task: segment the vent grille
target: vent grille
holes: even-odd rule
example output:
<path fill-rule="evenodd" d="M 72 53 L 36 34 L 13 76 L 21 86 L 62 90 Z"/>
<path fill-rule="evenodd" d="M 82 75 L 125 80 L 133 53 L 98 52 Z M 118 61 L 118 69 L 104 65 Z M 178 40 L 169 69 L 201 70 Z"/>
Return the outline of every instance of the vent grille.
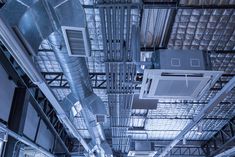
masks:
<path fill-rule="evenodd" d="M 106 121 L 106 115 L 96 115 L 96 122 L 99 123 L 105 123 Z"/>
<path fill-rule="evenodd" d="M 139 157 L 151 157 L 156 156 L 154 155 L 158 152 L 154 150 L 153 143 L 152 143 L 148 141 L 135 141 L 134 144 L 134 148 L 132 144 L 132 147 L 129 149 L 132 149 L 128 152 L 128 156 Z"/>
<path fill-rule="evenodd" d="M 164 95 L 173 96 L 191 96 L 196 88 L 198 87 L 201 82 L 201 80 L 167 80 L 159 80 L 159 84 L 156 89 L 155 94 L 157 96 L 166 96 Z"/>
<path fill-rule="evenodd" d="M 89 44 L 85 28 L 73 27 L 68 27 L 62 26 L 62 29 L 63 35 L 68 52 L 70 56 L 84 57 L 88 57 L 89 55 L 90 50 L 89 49 Z"/>
<path fill-rule="evenodd" d="M 152 157 L 158 152 L 156 151 L 129 151 L 128 156 L 137 157 Z"/>

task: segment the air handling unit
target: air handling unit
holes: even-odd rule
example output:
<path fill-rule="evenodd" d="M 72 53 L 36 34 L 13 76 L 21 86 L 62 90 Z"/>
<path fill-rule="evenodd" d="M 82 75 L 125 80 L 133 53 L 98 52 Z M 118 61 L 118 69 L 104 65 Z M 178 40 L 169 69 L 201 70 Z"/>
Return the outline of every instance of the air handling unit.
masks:
<path fill-rule="evenodd" d="M 198 100 L 204 93 L 210 89 L 223 73 L 222 71 L 212 71 L 208 57 L 202 51 L 190 50 L 159 50 L 152 53 L 152 66 L 144 69 L 144 73 L 142 81 L 141 89 L 139 99 L 168 99 L 191 100 Z"/>

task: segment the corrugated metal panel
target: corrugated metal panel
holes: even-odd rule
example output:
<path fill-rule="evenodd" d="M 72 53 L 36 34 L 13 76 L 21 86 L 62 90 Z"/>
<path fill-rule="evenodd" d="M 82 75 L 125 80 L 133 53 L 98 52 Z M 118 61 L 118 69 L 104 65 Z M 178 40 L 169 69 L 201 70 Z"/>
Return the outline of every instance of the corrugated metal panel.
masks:
<path fill-rule="evenodd" d="M 133 118 L 132 116 L 130 123 L 130 127 L 144 127 L 145 123 L 145 121 L 146 121 L 144 117 L 138 116 L 134 116 Z"/>
<path fill-rule="evenodd" d="M 149 110 L 148 114 L 148 118 L 191 118 L 192 116 L 197 114 L 203 108 L 204 104 L 200 104 L 196 103 L 197 104 L 189 103 L 173 103 L 175 102 L 169 103 L 165 103 L 161 102 L 163 103 L 159 103 L 157 109 L 155 110 Z"/>
<path fill-rule="evenodd" d="M 165 131 L 170 130 L 182 130 L 190 121 L 190 119 L 147 119 L 146 121 L 145 130 L 163 130 L 161 131 L 167 130 Z"/>
<path fill-rule="evenodd" d="M 189 132 L 189 133 L 185 135 L 185 138 L 189 140 L 207 140 L 211 137 L 217 132 L 215 131 L 210 131 L 202 132 L 202 134 L 200 134 L 196 133 L 198 132 L 193 131 Z"/>
<path fill-rule="evenodd" d="M 232 9 L 223 10 L 209 9 L 205 10 L 201 9 L 198 10 L 194 9 L 179 9 L 177 13 L 168 45 L 169 48 L 186 49 L 214 50 L 230 50 L 234 49 L 235 43 L 235 33 L 233 27 L 235 23 L 235 11 Z"/>
<path fill-rule="evenodd" d="M 235 53 L 211 53 L 210 56 L 212 63 L 213 66 L 212 66 L 214 70 L 220 70 L 224 71 L 229 74 L 229 73 L 234 74 L 235 74 Z"/>
<path fill-rule="evenodd" d="M 171 14 L 171 10 L 169 9 L 144 9 L 143 12 L 142 16 L 141 31 L 141 43 L 142 47 L 163 47 L 163 41 L 165 36 L 167 32 L 167 26 L 169 23 L 169 17 Z"/>

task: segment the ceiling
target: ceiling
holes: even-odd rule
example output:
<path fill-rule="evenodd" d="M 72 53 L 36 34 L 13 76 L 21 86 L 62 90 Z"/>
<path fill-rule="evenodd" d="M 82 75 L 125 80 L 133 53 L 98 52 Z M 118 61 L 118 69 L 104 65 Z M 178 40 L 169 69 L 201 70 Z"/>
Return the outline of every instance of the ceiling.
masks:
<path fill-rule="evenodd" d="M 132 109 L 131 104 L 133 87 L 125 84 L 121 87 L 117 84 L 111 85 L 106 77 L 107 75 L 98 76 L 98 79 L 107 80 L 107 89 L 94 89 L 94 91 L 106 104 L 106 108 L 109 112 L 108 123 L 104 126 L 107 139 L 112 140 L 112 146 L 115 151 L 120 152 L 127 153 L 129 148 L 127 145 L 133 140 L 173 140 L 184 128 L 203 108 L 211 99 L 232 77 L 235 73 L 235 35 L 235 9 L 198 9 L 166 7 L 160 8 L 154 8 L 156 2 L 164 2 L 158 1 L 146 0 L 150 7 L 142 8 L 126 9 L 124 13 L 124 25 L 118 24 L 120 21 L 113 22 L 111 19 L 111 25 L 116 25 L 124 28 L 123 30 L 124 38 L 128 39 L 128 32 L 131 32 L 131 25 L 134 24 L 140 26 L 140 42 L 142 51 L 161 48 L 176 49 L 193 49 L 209 51 L 213 70 L 225 71 L 226 75 L 221 77 L 220 82 L 218 83 L 198 101 L 183 101 L 177 100 L 173 101 L 161 100 L 157 103 L 157 108 L 149 110 L 145 109 Z M 109 14 L 100 14 L 100 10 L 96 6 L 92 0 L 80 0 L 84 6 L 86 15 L 87 25 L 91 46 L 91 57 L 87 58 L 89 72 L 110 74 L 121 73 L 125 70 L 130 74 L 130 80 L 133 78 L 132 73 L 136 67 L 131 64 L 124 65 L 113 63 L 107 63 L 119 58 L 123 55 L 118 51 L 106 57 L 105 47 L 108 43 L 104 43 L 102 32 L 105 28 L 102 26 L 101 17 Z M 199 124 L 203 130 L 202 134 L 198 134 L 196 126 L 188 133 L 184 136 L 188 140 L 208 140 L 224 126 L 235 114 L 235 89 L 230 94 L 207 115 Z M 59 64 L 52 50 L 47 41 L 44 41 L 40 48 L 41 50 L 35 58 L 35 61 L 42 72 L 62 72 Z M 182 0 L 178 3 L 184 6 L 191 5 L 197 6 L 204 5 L 231 5 L 235 4 L 235 0 Z M 77 128 L 84 138 L 90 138 L 83 119 L 82 115 L 77 115 L 74 119 Z M 69 88 L 53 88 L 53 91 L 59 100 L 61 101 L 71 92 Z M 116 81 L 121 81 L 122 78 L 116 78 Z M 122 95 L 117 93 L 122 91 Z M 60 82 L 53 81 L 55 84 Z M 128 19 L 128 11 L 130 15 Z M 109 38 L 108 34 L 105 38 Z M 120 88 L 121 91 L 116 91 Z M 107 20 L 107 26 L 109 21 Z M 116 57 L 111 55 L 117 55 Z"/>

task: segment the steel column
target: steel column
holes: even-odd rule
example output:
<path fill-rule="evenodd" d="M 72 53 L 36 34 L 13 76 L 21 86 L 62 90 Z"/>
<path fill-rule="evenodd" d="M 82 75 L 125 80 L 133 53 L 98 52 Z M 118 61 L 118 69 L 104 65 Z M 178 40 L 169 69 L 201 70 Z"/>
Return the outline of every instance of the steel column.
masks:
<path fill-rule="evenodd" d="M 145 2 L 141 3 L 135 3 L 129 4 L 132 9 L 135 9 L 143 7 L 145 9 L 234 9 L 235 7 L 235 5 L 234 4 L 224 5 L 185 5 L 175 2 Z M 107 3 L 106 4 L 102 4 L 88 5 L 83 5 L 84 8 L 91 9 L 98 8 L 103 7 L 101 8 L 109 7 L 113 6 L 113 4 Z M 118 3 L 114 5 L 118 7 L 127 6 L 127 4 L 125 3 Z"/>
<path fill-rule="evenodd" d="M 16 88 L 15 90 L 11 108 L 10 114 L 8 122 L 8 128 L 12 130 L 17 133 L 22 135 L 23 133 L 25 122 L 27 111 L 27 110 L 29 103 L 29 94 L 26 89 L 27 88 Z M 14 146 L 17 144 L 17 140 L 11 137 L 9 137 L 6 146 L 5 156 L 12 156 L 14 152 L 17 156 L 19 152 L 19 147 Z"/>

